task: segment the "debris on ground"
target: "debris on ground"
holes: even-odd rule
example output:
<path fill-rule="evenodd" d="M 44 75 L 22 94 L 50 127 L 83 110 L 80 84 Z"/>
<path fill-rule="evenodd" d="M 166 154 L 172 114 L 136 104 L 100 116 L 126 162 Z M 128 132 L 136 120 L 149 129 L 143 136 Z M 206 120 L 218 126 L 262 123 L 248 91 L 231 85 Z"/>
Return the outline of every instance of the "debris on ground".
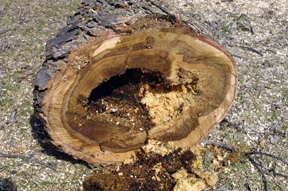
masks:
<path fill-rule="evenodd" d="M 214 186 L 218 180 L 218 173 L 228 173 L 230 169 L 225 161 L 229 160 L 228 156 L 232 156 L 225 150 L 212 145 L 206 146 L 197 145 L 187 149 L 178 148 L 170 142 L 166 144 L 153 140 L 149 140 L 147 145 L 143 146 L 140 151 L 137 152 L 133 158 L 124 162 L 123 165 L 115 169 L 110 169 L 96 170 L 93 175 L 84 181 L 83 186 L 85 191 L 116 190 L 152 190 L 156 191 L 165 190 L 181 191 L 185 190 L 190 191 L 200 191 Z M 203 161 L 207 161 L 204 164 Z"/>

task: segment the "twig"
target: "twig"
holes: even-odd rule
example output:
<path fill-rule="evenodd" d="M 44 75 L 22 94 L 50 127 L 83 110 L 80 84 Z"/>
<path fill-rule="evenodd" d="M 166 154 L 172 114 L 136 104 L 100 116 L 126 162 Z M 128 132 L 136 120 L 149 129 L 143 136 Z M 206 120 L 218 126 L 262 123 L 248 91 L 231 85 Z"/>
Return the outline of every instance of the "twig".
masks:
<path fill-rule="evenodd" d="M 268 191 L 268 182 L 265 174 L 262 169 L 263 168 L 266 170 L 270 171 L 268 172 L 273 172 L 274 176 L 277 175 L 277 176 L 281 176 L 287 178 L 288 178 L 288 176 L 280 173 L 275 172 L 275 168 L 271 169 L 273 170 L 266 169 L 268 168 L 263 167 L 252 158 L 251 155 L 256 155 L 256 154 L 269 156 L 270 157 L 279 160 L 285 164 L 288 165 L 288 161 L 282 158 L 268 153 L 262 152 L 258 152 L 254 151 L 256 152 L 244 152 L 245 156 L 248 157 L 251 162 L 257 169 L 261 174 L 262 175 L 265 187 L 265 191 Z M 238 152 L 238 150 L 232 146 L 222 143 L 211 141 L 210 141 L 206 143 L 206 145 L 210 145 L 219 146 L 223 148 L 231 151 L 235 151 Z M 231 123 L 232 125 L 232 122 Z"/>
<path fill-rule="evenodd" d="M 245 156 L 247 156 L 255 167 L 256 167 L 261 174 L 262 174 L 265 186 L 265 191 L 268 191 L 268 184 L 267 179 L 263 171 L 259 165 L 250 155 L 245 153 Z M 205 144 L 208 145 L 220 146 L 224 148 L 232 151 L 236 151 L 237 152 L 238 150 L 231 146 L 226 144 L 212 141 L 209 142 Z"/>
<path fill-rule="evenodd" d="M 37 163 L 41 165 L 45 166 L 53 170 L 56 170 L 56 166 L 46 163 L 34 158 L 20 155 L 18 155 L 4 154 L 0 153 L 0 157 L 13 158 L 17 158 L 21 159 L 26 160 L 29 162 L 32 162 Z"/>
<path fill-rule="evenodd" d="M 30 73 L 26 75 L 25 76 L 20 78 L 20 79 L 17 80 L 17 83 L 21 83 L 21 82 L 26 79 L 31 75 L 35 73 Z"/>
<path fill-rule="evenodd" d="M 247 132 L 243 131 L 243 129 L 238 125 L 230 120 L 226 118 L 224 118 L 222 122 L 226 122 L 231 125 L 237 128 L 238 130 L 243 132 L 245 133 Z"/>
<path fill-rule="evenodd" d="M 269 157 L 274 158 L 281 161 L 285 164 L 288 165 L 288 161 L 287 161 L 284 159 L 280 157 L 278 157 L 274 155 L 268 153 L 262 152 L 248 152 L 244 154 L 249 155 L 257 154 L 269 156 Z"/>
<path fill-rule="evenodd" d="M 211 141 L 207 142 L 206 145 L 209 145 L 220 146 L 228 150 L 237 152 L 238 150 L 235 148 L 227 144 L 217 142 Z"/>
<path fill-rule="evenodd" d="M 266 176 L 263 171 L 262 169 L 254 159 L 249 155 L 244 154 L 246 155 L 244 156 L 246 156 L 250 159 L 251 163 L 255 166 L 262 175 L 264 181 L 265 187 L 265 191 L 268 191 L 268 184 Z"/>
<path fill-rule="evenodd" d="M 278 173 L 275 171 L 276 167 L 272 168 L 274 169 L 268 170 L 268 171 L 273 173 L 274 176 L 281 176 L 285 178 L 288 178 L 288 176 L 280 173 Z"/>
<path fill-rule="evenodd" d="M 253 48 L 247 46 L 237 45 L 228 44 L 228 46 L 232 47 L 236 47 L 248 49 L 249 50 L 262 56 L 264 55 L 259 51 Z"/>
<path fill-rule="evenodd" d="M 246 128 L 249 130 L 253 131 L 253 133 L 249 132 L 248 132 L 235 123 L 231 121 L 226 118 L 224 118 L 222 122 L 225 122 L 234 127 L 239 131 L 244 133 L 245 134 L 251 135 L 252 133 L 252 135 L 255 134 L 259 135 L 263 135 L 266 133 L 259 132 L 249 128 L 250 129 Z"/>
<path fill-rule="evenodd" d="M 29 157 L 18 155 L 2 154 L 0 154 L 0 157 L 15 158 L 25 159 L 29 159 L 27 158 L 31 159 Z"/>
<path fill-rule="evenodd" d="M 276 167 L 273 167 L 273 169 L 269 169 L 264 167 L 260 164 L 255 161 L 256 162 L 258 166 L 260 166 L 269 172 L 272 172 L 275 178 L 275 176 L 281 176 L 285 178 L 288 178 L 288 176 L 280 173 L 278 173 L 275 171 Z"/>
<path fill-rule="evenodd" d="M 249 58 L 245 57 L 233 54 L 230 54 L 231 56 L 239 58 L 247 59 Z"/>
<path fill-rule="evenodd" d="M 0 31 L 0 35 L 1 35 L 13 29 L 9 28 L 6 28 L 8 29 L 1 28 Z"/>

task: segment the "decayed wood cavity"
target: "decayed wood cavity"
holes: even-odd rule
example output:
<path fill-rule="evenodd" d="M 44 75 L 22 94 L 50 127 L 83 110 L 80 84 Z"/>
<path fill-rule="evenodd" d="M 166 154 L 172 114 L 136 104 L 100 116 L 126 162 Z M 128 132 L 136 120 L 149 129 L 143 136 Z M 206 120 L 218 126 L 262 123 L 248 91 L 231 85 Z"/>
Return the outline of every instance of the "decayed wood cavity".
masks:
<path fill-rule="evenodd" d="M 143 85 L 159 85 L 163 80 L 163 76 L 159 73 L 144 69 L 128 69 L 125 73 L 120 75 L 111 77 L 108 81 L 104 82 L 94 89 L 92 91 L 88 99 L 80 95 L 79 98 L 79 104 L 82 104 L 85 110 L 84 118 L 74 117 L 80 115 L 75 112 L 68 112 L 68 117 L 72 118 L 68 122 L 71 128 L 87 137 L 92 139 L 98 142 L 103 150 L 107 150 L 116 152 L 137 149 L 144 144 L 148 137 L 146 132 L 154 126 L 154 124 L 150 118 L 149 113 L 145 105 L 141 101 L 142 97 L 139 92 Z"/>
<path fill-rule="evenodd" d="M 55 143 L 63 146 L 66 151 L 93 163 L 106 163 L 120 162 L 127 158 L 137 149 L 141 147 L 149 138 L 164 141 L 173 141 L 176 145 L 184 147 L 190 146 L 200 141 L 224 116 L 236 96 L 236 70 L 233 61 L 227 52 L 221 48 L 214 42 L 200 35 L 190 32 L 184 27 L 166 28 L 162 26 L 156 26 L 125 36 L 107 36 L 105 40 L 90 41 L 86 44 L 82 45 L 70 54 L 69 59 L 70 64 L 49 83 L 49 92 L 44 101 L 49 114 L 47 119 L 50 130 L 49 134 L 53 137 Z"/>

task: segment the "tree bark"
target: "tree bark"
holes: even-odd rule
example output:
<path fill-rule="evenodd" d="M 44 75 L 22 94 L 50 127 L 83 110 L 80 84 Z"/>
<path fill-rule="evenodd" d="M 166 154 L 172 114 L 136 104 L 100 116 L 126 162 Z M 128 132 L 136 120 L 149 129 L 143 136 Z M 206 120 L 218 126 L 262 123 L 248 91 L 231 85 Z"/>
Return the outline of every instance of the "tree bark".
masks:
<path fill-rule="evenodd" d="M 214 41 L 202 34 L 203 30 L 184 14 L 175 8 L 169 6 L 166 1 L 102 0 L 85 0 L 74 14 L 68 18 L 67 26 L 62 29 L 55 38 L 48 41 L 46 45 L 46 59 L 41 69 L 37 74 L 34 83 L 34 106 L 36 114 L 41 120 L 56 146 L 61 146 L 64 151 L 95 166 L 121 163 L 147 142 L 148 139 L 155 139 L 165 142 L 171 141 L 181 147 L 188 147 L 200 142 L 224 117 L 236 96 L 237 72 L 235 64 L 229 53 Z"/>

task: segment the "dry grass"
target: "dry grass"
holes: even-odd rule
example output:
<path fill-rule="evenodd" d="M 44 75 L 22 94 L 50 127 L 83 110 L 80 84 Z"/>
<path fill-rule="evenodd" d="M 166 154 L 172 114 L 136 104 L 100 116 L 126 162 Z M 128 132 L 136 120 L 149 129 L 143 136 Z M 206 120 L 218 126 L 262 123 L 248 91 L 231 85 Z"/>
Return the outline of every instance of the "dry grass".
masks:
<path fill-rule="evenodd" d="M 57 165 L 57 170 L 55 171 L 44 166 L 20 159 L 0 158 L 0 178 L 10 178 L 15 184 L 18 190 L 79 190 L 85 175 L 92 171 L 86 166 L 59 152 L 51 145 L 44 142 L 45 132 L 37 132 L 37 122 L 33 115 L 32 101 L 33 103 L 32 92 L 33 88 L 31 84 L 35 74 L 41 66 L 43 61 L 40 56 L 44 54 L 45 43 L 48 39 L 53 38 L 57 33 L 65 24 L 67 14 L 71 14 L 77 7 L 80 1 L 64 1 L 26 0 L 22 1 L 18 0 L 15 1 L 5 0 L 1 2 L 0 15 L 1 19 L 0 46 L 1 51 L 0 58 L 0 108 L 0 152 L 7 154 L 16 154 L 26 156 L 31 156 L 44 162 Z M 43 141 L 37 142 L 41 137 Z"/>
<path fill-rule="evenodd" d="M 233 54 L 244 58 L 235 57 L 239 72 L 239 79 L 238 98 L 227 116 L 227 120 L 234 123 L 222 122 L 211 134 L 207 139 L 227 143 L 237 147 L 244 145 L 250 150 L 261 150 L 288 159 L 288 141 L 287 137 L 288 129 L 288 65 L 287 61 L 288 49 L 287 31 L 288 25 L 287 0 L 250 1 L 206 1 L 198 0 L 193 2 L 187 1 L 175 2 L 185 11 L 194 13 L 197 18 L 208 26 L 212 26 L 215 30 L 214 36 Z M 0 158 L 0 190 L 2 184 L 14 183 L 18 190 L 80 190 L 84 178 L 93 171 L 84 163 L 60 152 L 48 142 L 45 132 L 39 128 L 39 124 L 33 115 L 32 100 L 32 82 L 34 75 L 39 69 L 43 61 L 41 57 L 44 53 L 45 42 L 55 36 L 61 27 L 65 26 L 66 14 L 71 14 L 81 0 L 28 0 L 2 0 L 0 7 L 0 143 L 0 153 L 29 156 L 57 166 L 57 170 L 55 171 L 44 166 L 20 159 Z M 235 163 L 231 165 L 232 172 L 228 175 L 223 173 L 216 188 L 224 187 L 230 190 L 263 190 L 262 177 L 246 158 L 242 157 Z M 269 190 L 286 190 L 288 186 L 288 180 L 279 176 L 274 177 L 272 173 L 268 173 Z M 265 167 L 270 169 L 275 165 L 278 172 L 288 171 L 287 166 L 268 157 L 261 157 L 256 159 Z M 262 56 L 246 48 L 233 46 L 227 44 L 250 47 L 261 52 Z M 266 143 L 265 147 L 259 145 L 264 139 Z"/>

